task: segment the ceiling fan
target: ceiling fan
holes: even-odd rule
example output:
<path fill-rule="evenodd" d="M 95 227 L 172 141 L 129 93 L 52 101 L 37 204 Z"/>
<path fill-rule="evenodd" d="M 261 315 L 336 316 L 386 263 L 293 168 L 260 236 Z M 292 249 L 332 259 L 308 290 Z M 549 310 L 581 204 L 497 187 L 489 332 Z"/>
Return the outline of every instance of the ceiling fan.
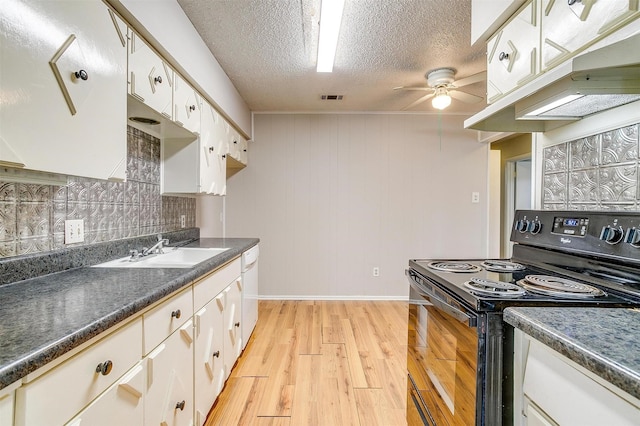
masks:
<path fill-rule="evenodd" d="M 439 68 L 430 71 L 425 74 L 427 81 L 427 86 L 403 86 L 394 88 L 394 90 L 407 90 L 428 91 L 429 93 L 421 97 L 402 110 L 407 110 L 431 98 L 432 98 L 432 107 L 442 110 L 449 106 L 452 98 L 468 103 L 477 103 L 482 101 L 482 97 L 457 90 L 461 87 L 480 82 L 486 80 L 486 72 L 482 72 L 457 80 L 454 79 L 456 70 L 452 68 Z"/>

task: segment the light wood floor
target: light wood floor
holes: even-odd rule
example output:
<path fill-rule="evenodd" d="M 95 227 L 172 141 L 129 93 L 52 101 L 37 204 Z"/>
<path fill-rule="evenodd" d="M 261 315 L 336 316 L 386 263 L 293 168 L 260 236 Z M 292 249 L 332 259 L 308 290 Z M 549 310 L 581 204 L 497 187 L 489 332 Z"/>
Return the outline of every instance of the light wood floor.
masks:
<path fill-rule="evenodd" d="M 315 301 L 259 301 L 259 320 L 255 330 L 208 419 L 206 425 L 281 425 L 285 426 L 338 425 L 405 425 L 406 392 L 407 302 Z"/>

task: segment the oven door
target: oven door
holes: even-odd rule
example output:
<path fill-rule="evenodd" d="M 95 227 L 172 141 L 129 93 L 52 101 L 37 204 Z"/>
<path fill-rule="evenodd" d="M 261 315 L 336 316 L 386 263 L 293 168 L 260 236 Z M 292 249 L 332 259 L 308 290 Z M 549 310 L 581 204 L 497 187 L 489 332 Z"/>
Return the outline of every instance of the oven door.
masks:
<path fill-rule="evenodd" d="M 477 315 L 455 302 L 443 292 L 412 270 L 406 272 L 409 279 L 410 287 L 408 332 L 408 353 L 407 360 L 409 377 L 408 384 L 408 403 L 407 420 L 409 425 L 416 424 L 418 418 L 426 425 L 469 425 L 480 424 L 476 404 L 476 394 L 478 382 L 478 372 L 477 368 L 478 350 Z"/>

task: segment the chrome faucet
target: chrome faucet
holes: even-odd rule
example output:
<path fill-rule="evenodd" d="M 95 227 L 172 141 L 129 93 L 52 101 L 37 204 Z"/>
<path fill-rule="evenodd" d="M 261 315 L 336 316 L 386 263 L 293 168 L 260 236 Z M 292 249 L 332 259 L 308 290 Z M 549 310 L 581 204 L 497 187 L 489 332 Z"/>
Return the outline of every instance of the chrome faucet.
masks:
<path fill-rule="evenodd" d="M 162 238 L 162 234 L 158 234 L 158 242 L 155 244 L 150 248 L 143 248 L 141 255 L 142 257 L 147 256 L 151 254 L 160 254 L 164 253 L 163 248 L 164 245 L 168 245 L 169 244 L 169 240 L 165 238 Z"/>

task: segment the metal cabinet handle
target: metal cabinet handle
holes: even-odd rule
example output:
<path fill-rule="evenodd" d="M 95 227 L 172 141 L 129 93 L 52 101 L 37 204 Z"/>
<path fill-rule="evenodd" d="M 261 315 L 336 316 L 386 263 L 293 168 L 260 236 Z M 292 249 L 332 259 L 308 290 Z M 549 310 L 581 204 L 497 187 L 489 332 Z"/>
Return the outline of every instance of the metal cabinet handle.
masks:
<path fill-rule="evenodd" d="M 225 159 L 226 157 L 226 155 L 222 155 L 222 158 Z"/>
<path fill-rule="evenodd" d="M 233 140 L 235 141 L 232 143 L 237 144 L 238 143 L 237 140 Z"/>
<path fill-rule="evenodd" d="M 236 327 L 240 327 L 240 322 L 237 322 L 233 325 Z"/>
<path fill-rule="evenodd" d="M 243 152 L 247 152 L 247 149 L 243 149 Z"/>
<path fill-rule="evenodd" d="M 81 69 L 81 70 L 75 72 L 74 74 L 76 78 L 80 79 L 85 81 L 88 80 L 88 73 L 84 70 Z"/>
<path fill-rule="evenodd" d="M 189 109 L 190 111 L 194 111 L 196 110 L 196 106 L 195 105 L 191 105 L 190 107 L 189 105 Z"/>
<path fill-rule="evenodd" d="M 214 147 L 209 147 L 208 149 L 211 154 L 214 150 Z"/>
<path fill-rule="evenodd" d="M 95 372 L 101 374 L 105 376 L 109 374 L 112 370 L 113 364 L 111 360 L 107 360 L 107 361 L 101 363 L 97 365 Z"/>
<path fill-rule="evenodd" d="M 154 82 L 158 84 L 161 84 L 162 82 L 162 77 L 160 76 L 158 76 L 154 78 Z"/>
<path fill-rule="evenodd" d="M 509 58 L 509 54 L 505 52 L 500 52 L 498 59 L 501 61 L 502 61 Z"/>
<path fill-rule="evenodd" d="M 214 356 L 212 357 L 219 358 L 220 354 L 220 351 L 217 351 L 212 354 Z"/>
<path fill-rule="evenodd" d="M 183 400 L 177 403 L 175 408 L 178 409 L 180 409 L 182 412 L 184 409 L 186 404 L 185 400 Z"/>
<path fill-rule="evenodd" d="M 181 316 L 181 310 L 179 309 L 175 310 L 177 311 L 172 311 L 171 316 L 173 318 L 179 319 Z"/>

